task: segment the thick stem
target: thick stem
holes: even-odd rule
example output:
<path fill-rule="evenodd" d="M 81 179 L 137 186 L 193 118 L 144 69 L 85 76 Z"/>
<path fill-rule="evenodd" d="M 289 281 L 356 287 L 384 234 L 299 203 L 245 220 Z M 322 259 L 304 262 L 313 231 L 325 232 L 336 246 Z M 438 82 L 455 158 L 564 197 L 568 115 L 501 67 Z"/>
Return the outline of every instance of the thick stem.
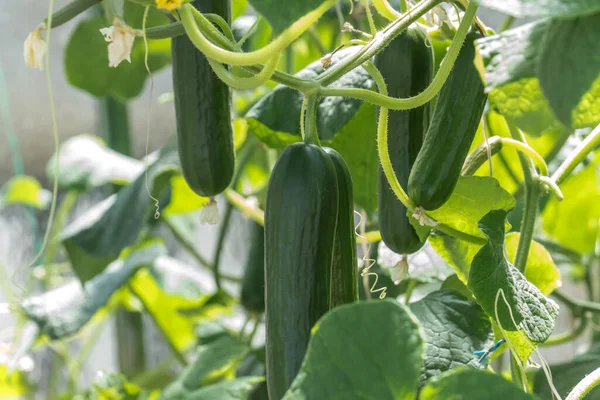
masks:
<path fill-rule="evenodd" d="M 575 387 L 569 394 L 565 400 L 580 400 L 584 398 L 590 391 L 600 384 L 600 368 L 597 368 L 576 385 Z"/>
<path fill-rule="evenodd" d="M 560 185 L 581 162 L 586 158 L 588 154 L 595 150 L 600 144 L 600 125 L 598 125 L 575 150 L 572 151 L 569 156 L 555 172 L 552 176 L 552 178 L 556 183 Z"/>
<path fill-rule="evenodd" d="M 229 226 L 232 213 L 233 207 L 231 203 L 227 202 L 225 212 L 221 224 L 219 231 L 213 259 L 213 273 L 216 285 L 219 290 L 221 287 L 221 282 L 219 272 L 220 263 L 222 252 L 223 247 Z"/>
<path fill-rule="evenodd" d="M 242 90 L 249 90 L 257 88 L 267 82 L 272 76 L 279 62 L 280 57 L 280 53 L 277 53 L 274 57 L 267 61 L 267 62 L 261 71 L 255 75 L 250 77 L 239 77 L 232 73 L 222 64 L 209 58 L 208 61 L 216 75 L 226 84 L 232 88 Z"/>
<path fill-rule="evenodd" d="M 304 135 L 303 135 L 305 143 L 310 144 L 320 145 L 320 141 L 318 136 L 317 125 L 317 115 L 318 103 L 319 99 L 318 96 L 313 95 L 306 97 L 304 119 Z"/>
<path fill-rule="evenodd" d="M 519 271 L 524 272 L 526 267 L 528 257 L 534 232 L 538 209 L 539 198 L 541 193 L 540 183 L 537 176 L 532 178 L 531 184 L 527 189 L 525 195 L 525 203 L 518 247 L 515 259 L 515 266 Z"/>
<path fill-rule="evenodd" d="M 110 96 L 99 100 L 99 115 L 100 119 L 99 124 L 102 135 L 105 139 L 108 146 L 116 151 L 125 155 L 131 155 L 131 143 L 129 131 L 128 105 Z"/>
<path fill-rule="evenodd" d="M 53 14 L 51 19 L 51 23 L 49 24 L 47 19 L 43 22 L 47 25 L 52 25 L 47 27 L 47 29 L 51 28 L 55 28 L 68 22 L 77 16 L 96 4 L 100 3 L 103 0 L 74 0 L 69 3 L 65 6 L 57 11 Z"/>
<path fill-rule="evenodd" d="M 600 303 L 591 302 L 577 299 L 568 294 L 560 289 L 556 289 L 552 294 L 559 300 L 570 308 L 575 315 L 582 312 L 587 311 L 594 313 L 600 313 Z"/>

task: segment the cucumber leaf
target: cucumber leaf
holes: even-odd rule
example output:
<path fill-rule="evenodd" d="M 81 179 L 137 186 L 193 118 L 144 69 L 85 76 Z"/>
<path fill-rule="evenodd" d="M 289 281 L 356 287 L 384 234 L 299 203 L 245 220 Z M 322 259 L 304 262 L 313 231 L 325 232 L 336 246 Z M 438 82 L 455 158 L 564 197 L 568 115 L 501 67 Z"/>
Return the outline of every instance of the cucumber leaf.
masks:
<path fill-rule="evenodd" d="M 429 382 L 423 389 L 419 398 L 421 400 L 447 400 L 451 399 L 470 400 L 534 400 L 535 398 L 522 390 L 516 385 L 506 380 L 500 375 L 471 368 L 463 367 L 448 372 Z"/>
<path fill-rule="evenodd" d="M 493 343 L 494 337 L 491 324 L 488 317 L 476 303 L 451 290 L 439 290 L 429 294 L 424 298 L 411 304 L 410 308 L 421 324 L 425 332 L 426 353 L 420 381 L 420 385 L 424 385 L 426 381 L 449 370 L 461 366 L 468 365 L 479 368 L 478 358 L 472 352 L 489 348 Z"/>
<path fill-rule="evenodd" d="M 209 343 L 202 345 L 197 349 L 195 361 L 190 365 L 179 375 L 178 379 L 165 388 L 162 394 L 165 400 L 172 399 L 189 398 L 190 394 L 206 385 L 207 381 L 214 380 L 216 375 L 221 376 L 226 372 L 231 373 L 244 358 L 250 349 L 247 344 L 243 342 L 238 338 L 228 334 L 222 335 Z"/>
<path fill-rule="evenodd" d="M 238 400 L 246 398 L 246 395 L 258 384 L 264 381 L 264 377 L 245 377 L 224 381 L 201 388 L 187 394 L 185 398 L 187 400 Z"/>
<path fill-rule="evenodd" d="M 423 333 L 411 312 L 405 307 L 392 301 L 366 301 L 338 307 L 326 314 L 315 326 L 308 350 L 299 373 L 286 394 L 284 400 L 303 398 L 329 400 L 345 398 L 394 399 L 414 398 L 419 378 L 424 346 Z"/>
<path fill-rule="evenodd" d="M 275 89 L 266 95 L 251 108 L 246 115 L 249 125 L 249 129 L 264 143 L 270 147 L 277 148 L 282 148 L 290 144 L 301 140 L 300 123 L 299 125 L 303 95 L 296 90 L 279 84 Z M 321 99 L 317 113 L 317 128 L 321 140 L 331 140 L 341 128 L 347 124 L 361 108 L 362 101 L 354 99 L 335 96 Z M 331 86 L 334 87 L 349 87 L 371 89 L 373 82 L 369 75 L 363 68 L 359 67 L 350 72 Z M 297 77 L 305 79 L 314 79 L 324 71 L 321 61 L 317 60 L 296 74 Z M 357 52 L 357 47 L 350 47 L 336 53 L 332 58 L 334 63 Z"/>
<path fill-rule="evenodd" d="M 142 231 L 149 223 L 153 221 L 156 210 L 155 201 L 151 199 L 146 188 L 146 174 L 140 174 L 133 183 L 124 187 L 116 194 L 108 198 L 87 211 L 81 216 L 65 227 L 61 233 L 60 238 L 70 260 L 73 268 L 80 280 L 84 283 L 103 271 L 109 263 L 117 258 L 123 249 L 134 244 L 138 239 Z M 167 146 L 161 152 L 158 159 L 150 165 L 147 173 L 148 188 L 153 197 L 159 200 L 159 205 L 161 210 L 169 204 L 171 197 L 169 182 L 171 178 L 179 173 L 179 161 L 174 146 Z"/>
<path fill-rule="evenodd" d="M 566 398 L 575 385 L 581 381 L 584 377 L 595 370 L 600 364 L 600 344 L 596 343 L 584 353 L 578 355 L 570 361 L 550 366 L 554 385 L 561 396 Z M 536 374 L 534 379 L 533 390 L 536 395 L 543 399 L 553 397 L 544 372 L 540 370 Z M 586 400 L 600 400 L 600 387 L 596 387 L 589 392 L 585 397 Z"/>
<path fill-rule="evenodd" d="M 77 333 L 98 311 L 107 304 L 114 293 L 144 266 L 149 266 L 159 257 L 167 253 L 163 243 L 157 242 L 150 242 L 143 245 L 133 248 L 127 257 L 117 260 L 110 264 L 106 270 L 87 282 L 82 286 L 80 282 L 75 281 L 39 295 L 25 299 L 22 306 L 23 313 L 38 325 L 41 333 L 53 340 L 65 338 Z"/>
<path fill-rule="evenodd" d="M 506 331 L 516 331 L 522 329 L 528 338 L 535 343 L 545 342 L 553 331 L 558 313 L 558 305 L 543 295 L 540 290 L 527 280 L 505 257 L 505 237 L 504 230 L 507 212 L 503 210 L 494 210 L 485 215 L 481 220 L 479 226 L 488 239 L 488 243 L 482 247 L 473 259 L 469 273 L 468 286 L 482 308 Z"/>
<path fill-rule="evenodd" d="M 505 14 L 520 18 L 533 17 L 555 17 L 564 18 L 581 16 L 591 14 L 596 12 L 600 12 L 600 4 L 595 0 L 478 0 L 482 5 L 501 12 Z"/>
<path fill-rule="evenodd" d="M 276 36 L 278 35 L 299 19 L 306 14 L 320 6 L 325 0 L 308 0 L 288 2 L 282 2 L 278 0 L 250 0 L 250 3 L 255 10 L 269 21 L 273 30 L 273 34 Z"/>
<path fill-rule="evenodd" d="M 600 121 L 600 58 L 597 56 L 600 46 L 594 39 L 600 23 L 600 13 L 583 17 L 565 20 L 551 19 L 534 22 L 496 35 L 477 40 L 476 45 L 478 53 L 476 62 L 479 66 L 491 102 L 512 122 L 529 134 L 538 135 L 559 129 L 563 125 L 570 129 L 583 128 L 597 125 Z M 574 64 L 570 62 L 574 59 L 578 61 Z"/>

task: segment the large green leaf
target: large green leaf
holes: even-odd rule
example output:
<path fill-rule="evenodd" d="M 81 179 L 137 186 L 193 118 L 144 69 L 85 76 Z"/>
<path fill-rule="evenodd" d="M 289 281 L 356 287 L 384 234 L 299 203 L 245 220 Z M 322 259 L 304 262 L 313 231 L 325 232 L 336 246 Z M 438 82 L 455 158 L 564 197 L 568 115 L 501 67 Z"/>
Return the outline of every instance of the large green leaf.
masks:
<path fill-rule="evenodd" d="M 518 386 L 506 380 L 499 375 L 470 368 L 465 367 L 448 372 L 429 382 L 423 389 L 419 398 L 421 400 L 510 400 L 534 400 L 535 398 L 521 390 Z"/>
<path fill-rule="evenodd" d="M 236 400 L 245 399 L 247 394 L 253 389 L 255 385 L 263 381 L 264 377 L 244 377 L 231 380 L 225 381 L 204 387 L 187 394 L 185 398 L 187 400 Z"/>
<path fill-rule="evenodd" d="M 143 229 L 149 221 L 153 221 L 156 210 L 154 201 L 147 192 L 146 182 L 147 178 L 148 189 L 154 198 L 158 198 L 161 209 L 167 206 L 170 200 L 169 182 L 172 177 L 179 172 L 177 151 L 168 145 L 161 153 L 158 159 L 149 168 L 147 174 L 142 174 L 131 184 L 122 188 L 119 192 L 89 210 L 65 228 L 60 237 L 75 271 L 82 282 L 89 280 L 104 270 L 108 263 L 117 258 L 123 249 L 135 243 L 138 239 Z"/>
<path fill-rule="evenodd" d="M 131 53 L 131 63 L 124 61 L 116 68 L 109 67 L 108 58 L 107 43 L 99 30 L 108 25 L 104 17 L 100 16 L 80 22 L 71 35 L 65 51 L 65 68 L 68 81 L 73 85 L 95 96 L 105 96 L 109 95 L 122 100 L 130 99 L 138 96 L 143 89 L 148 73 L 144 64 L 145 47 L 142 40 L 136 38 Z M 154 40 L 148 42 L 148 64 L 151 71 L 156 72 L 170 63 L 170 40 Z"/>
<path fill-rule="evenodd" d="M 270 147 L 280 148 L 300 140 L 300 115 L 303 98 L 303 94 L 296 90 L 279 84 L 275 89 L 265 96 L 250 109 L 246 115 L 250 130 L 262 141 Z M 317 113 L 317 125 L 319 136 L 322 140 L 330 140 L 345 125 L 351 120 L 361 107 L 362 102 L 359 100 L 335 96 L 322 98 Z M 370 89 L 373 82 L 369 75 L 363 68 L 359 67 L 350 72 L 331 86 L 336 87 L 350 87 Z M 306 79 L 313 79 L 323 72 L 323 67 L 321 61 L 315 61 L 295 75 L 301 78 Z M 354 46 L 338 52 L 333 58 L 333 62 L 337 62 L 343 58 L 355 53 L 358 49 Z"/>
<path fill-rule="evenodd" d="M 414 399 L 423 355 L 423 334 L 414 317 L 404 306 L 391 301 L 371 301 L 357 303 L 336 308 L 324 316 L 317 324 L 300 371 L 284 399 L 319 399 L 323 400 L 360 398 L 384 400 L 389 399 Z"/>
<path fill-rule="evenodd" d="M 177 380 L 170 384 L 162 393 L 162 398 L 167 399 L 174 399 L 189 398 L 189 394 L 204 386 L 206 380 L 211 374 L 217 373 L 222 374 L 224 370 L 230 370 L 241 361 L 245 357 L 249 350 L 248 346 L 239 339 L 230 335 L 221 335 L 215 340 L 207 344 L 201 345 L 198 349 L 194 363 L 187 367 L 180 375 Z"/>
<path fill-rule="evenodd" d="M 443 206 L 438 209 L 427 213 L 432 217 L 439 222 L 458 230 L 476 236 L 485 237 L 478 226 L 479 220 L 491 210 L 500 209 L 508 211 L 515 207 L 515 200 L 512 195 L 502 188 L 496 179 L 491 177 L 473 176 L 461 176 L 450 198 Z M 415 219 L 410 221 L 416 223 Z"/>
<path fill-rule="evenodd" d="M 557 129 L 560 125 L 559 120 L 568 128 L 578 128 L 594 126 L 600 122 L 600 112 L 597 106 L 600 102 L 600 60 L 598 56 L 598 45 L 591 30 L 597 29 L 599 14 L 570 20 L 544 20 L 528 24 L 512 30 L 476 41 L 481 72 L 491 101 L 511 121 L 530 134 L 540 134 Z M 578 59 L 576 65 L 570 62 L 574 59 Z"/>
<path fill-rule="evenodd" d="M 27 299 L 23 302 L 22 309 L 26 316 L 38 324 L 40 331 L 51 339 L 59 339 L 67 337 L 76 333 L 90 320 L 99 309 L 105 306 L 113 294 L 141 268 L 150 265 L 160 256 L 166 253 L 166 249 L 162 243 L 151 242 L 132 250 L 126 258 L 115 261 L 102 273 L 86 283 L 82 286 L 80 282 L 74 281 L 58 288 Z"/>
<path fill-rule="evenodd" d="M 278 0 L 249 0 L 254 9 L 267 19 L 272 26 L 274 35 L 278 35 L 296 21 L 309 12 L 315 9 L 322 4 L 325 0 L 308 0 L 288 2 L 282 2 Z"/>
<path fill-rule="evenodd" d="M 459 240 L 453 237 L 444 235 L 429 236 L 429 242 L 439 256 L 443 258 L 454 270 L 461 281 L 466 284 L 473 259 L 481 247 L 481 245 L 473 244 L 465 241 Z"/>
<path fill-rule="evenodd" d="M 588 165 L 582 170 L 569 177 L 561 186 L 565 199 L 560 202 L 553 198 L 549 200 L 542 214 L 543 218 L 543 227 L 546 233 L 555 239 L 563 246 L 579 253 L 585 254 L 593 251 L 596 243 L 600 218 L 600 184 L 598 170 L 598 155 L 595 162 Z M 573 221 L 577 221 L 577 228 L 573 229 Z"/>
<path fill-rule="evenodd" d="M 488 7 L 506 14 L 520 18 L 529 17 L 558 17 L 563 18 L 580 16 L 600 12 L 600 3 L 595 0 L 479 0 L 480 3 Z"/>
<path fill-rule="evenodd" d="M 144 169 L 144 163 L 140 161 L 117 152 L 107 147 L 101 138 L 87 134 L 83 134 L 71 138 L 61 144 L 60 149 L 58 180 L 60 186 L 65 188 L 80 187 L 84 188 L 100 186 L 108 183 L 125 184 L 135 179 Z M 46 170 L 50 180 L 54 180 L 56 176 L 55 172 L 56 154 L 54 154 L 48 162 Z"/>
<path fill-rule="evenodd" d="M 565 399 L 575 385 L 600 365 L 600 344 L 596 343 L 584 353 L 580 354 L 570 361 L 550 366 L 553 383 L 560 395 Z M 544 372 L 541 370 L 536 373 L 534 384 L 534 393 L 538 395 L 541 399 L 549 399 L 553 397 Z M 585 400 L 600 400 L 600 387 L 597 387 L 585 396 Z"/>
<path fill-rule="evenodd" d="M 553 331 L 558 313 L 558 305 L 546 297 L 532 284 L 506 259 L 504 242 L 505 238 L 504 230 L 507 212 L 503 210 L 493 210 L 481 219 L 479 226 L 489 240 L 473 258 L 468 280 L 468 287 L 472 292 L 483 309 L 507 331 L 523 330 L 528 338 L 533 342 L 537 343 L 544 342 Z"/>
<path fill-rule="evenodd" d="M 548 295 L 558 288 L 562 285 L 561 275 L 550 254 L 539 242 L 532 241 L 528 255 L 527 262 L 524 274 L 528 281 L 534 284 L 544 295 Z M 516 257 L 517 250 L 520 237 L 520 233 L 514 232 L 506 235 L 505 240 L 508 261 L 513 263 Z"/>
<path fill-rule="evenodd" d="M 52 197 L 52 193 L 42 187 L 38 180 L 30 176 L 15 176 L 8 181 L 0 190 L 0 207 L 11 205 L 23 205 L 41 209 L 47 208 Z"/>
<path fill-rule="evenodd" d="M 428 380 L 446 371 L 464 365 L 479 367 L 478 359 L 473 355 L 474 351 L 490 348 L 494 338 L 491 324 L 488 317 L 478 305 L 454 291 L 446 290 L 439 290 L 429 294 L 424 298 L 410 305 L 410 309 L 418 319 L 425 332 L 426 351 L 420 384 L 423 385 Z"/>

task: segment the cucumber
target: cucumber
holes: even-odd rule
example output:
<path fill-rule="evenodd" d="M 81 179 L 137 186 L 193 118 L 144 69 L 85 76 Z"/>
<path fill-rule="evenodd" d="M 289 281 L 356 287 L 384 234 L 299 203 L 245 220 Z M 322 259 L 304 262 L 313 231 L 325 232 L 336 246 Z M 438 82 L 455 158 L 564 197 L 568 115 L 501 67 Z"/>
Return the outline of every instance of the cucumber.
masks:
<path fill-rule="evenodd" d="M 394 97 L 404 98 L 417 95 L 429 85 L 433 76 L 434 60 L 430 42 L 426 33 L 420 27 L 413 27 L 394 39 L 377 57 L 375 63 L 385 79 L 390 95 Z M 392 166 L 401 186 L 406 189 L 412 166 L 421 148 L 424 136 L 429 126 L 431 111 L 431 102 L 413 110 L 389 111 L 388 145 Z M 424 244 L 409 221 L 406 208 L 395 195 L 380 166 L 378 186 L 378 215 L 380 231 L 384 242 L 391 250 L 399 254 L 411 254 L 420 249 Z"/>
<path fill-rule="evenodd" d="M 332 266 L 331 301 L 331 308 L 358 301 L 358 267 L 354 220 L 353 185 L 350 172 L 344 159 L 338 152 L 330 148 L 324 148 L 326 152 L 332 160 L 336 170 L 338 186 L 338 214 Z"/>
<path fill-rule="evenodd" d="M 241 294 L 241 305 L 249 312 L 256 315 L 262 314 L 265 310 L 264 275 L 264 228 L 259 224 L 255 222 L 251 222 L 251 235 L 249 253 L 245 265 L 244 273 L 242 281 Z"/>
<path fill-rule="evenodd" d="M 319 146 L 297 142 L 286 148 L 275 165 L 268 186 L 265 211 L 265 253 L 266 353 L 267 383 L 270 399 L 278 400 L 283 397 L 299 370 L 309 342 L 312 327 L 330 308 L 331 269 L 338 209 L 338 188 L 335 165 L 329 156 Z"/>
<path fill-rule="evenodd" d="M 231 95 L 230 88 L 214 74 L 204 55 L 198 51 L 186 35 L 172 38 L 173 82 L 177 129 L 178 149 L 183 176 L 191 189 L 200 196 L 210 197 L 221 193 L 230 183 L 233 177 L 235 161 L 230 107 Z M 192 3 L 200 12 L 217 14 L 230 22 L 231 9 L 229 0 L 197 0 Z"/>
<path fill-rule="evenodd" d="M 479 125 L 487 98 L 478 72 L 474 64 L 475 52 L 474 41 L 482 36 L 476 32 L 469 32 L 447 81 L 439 93 L 434 113 L 422 147 L 411 171 L 408 183 L 408 194 L 415 203 L 427 210 L 434 210 L 442 206 L 452 194 L 460 174 L 462 167 Z"/>

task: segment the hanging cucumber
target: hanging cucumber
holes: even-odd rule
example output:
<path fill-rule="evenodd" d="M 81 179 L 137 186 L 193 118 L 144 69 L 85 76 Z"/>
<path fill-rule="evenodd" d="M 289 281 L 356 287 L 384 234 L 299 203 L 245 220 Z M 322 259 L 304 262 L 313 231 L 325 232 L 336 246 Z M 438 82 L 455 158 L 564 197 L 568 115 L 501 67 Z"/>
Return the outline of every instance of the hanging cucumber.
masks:
<path fill-rule="evenodd" d="M 336 170 L 338 186 L 338 206 L 339 204 L 332 268 L 331 297 L 331 308 L 353 302 L 358 301 L 358 270 L 356 241 L 354 229 L 354 218 L 353 187 L 351 175 L 346 163 L 341 155 L 331 148 L 324 148 L 326 152 L 332 160 Z"/>
<path fill-rule="evenodd" d="M 288 389 L 300 368 L 310 337 L 312 328 L 319 318 L 330 309 L 331 268 L 338 210 L 338 187 L 335 167 L 329 156 L 319 146 L 302 143 L 291 144 L 283 153 L 274 167 L 269 183 L 265 211 L 266 361 L 269 396 L 271 400 L 280 400 Z"/>
<path fill-rule="evenodd" d="M 251 222 L 252 225 L 250 234 L 251 236 L 249 253 L 245 265 L 244 273 L 242 281 L 241 296 L 241 305 L 249 312 L 256 315 L 262 314 L 265 310 L 264 257 L 264 228 L 259 224 L 255 222 Z"/>
<path fill-rule="evenodd" d="M 377 57 L 375 63 L 385 79 L 390 95 L 394 97 L 403 98 L 414 96 L 423 91 L 432 80 L 434 63 L 430 42 L 426 33 L 420 27 L 413 27 L 394 39 Z M 401 186 L 406 189 L 412 166 L 421 148 L 424 136 L 429 126 L 431 111 L 431 102 L 423 106 L 412 110 L 389 112 L 388 144 L 392 166 Z M 408 254 L 416 252 L 424 245 L 409 221 L 406 208 L 395 195 L 380 166 L 378 186 L 378 213 L 380 230 L 384 243 L 393 251 L 399 254 Z"/>
<path fill-rule="evenodd" d="M 439 94 L 431 123 L 420 152 L 411 171 L 408 183 L 408 194 L 415 203 L 427 210 L 434 210 L 442 206 L 451 195 L 456 185 L 464 162 L 478 127 L 487 98 L 478 72 L 474 64 L 475 52 L 474 41 L 482 36 L 476 32 L 469 32 L 451 73 Z"/>
<path fill-rule="evenodd" d="M 198 51 L 186 35 L 172 38 L 173 81 L 177 127 L 178 148 L 182 172 L 190 188 L 200 196 L 210 197 L 219 194 L 230 184 L 234 170 L 234 153 L 230 106 L 231 96 L 229 87 L 216 77 L 204 55 Z M 192 3 L 202 13 L 215 13 L 230 22 L 231 9 L 229 0 L 197 0 Z"/>

